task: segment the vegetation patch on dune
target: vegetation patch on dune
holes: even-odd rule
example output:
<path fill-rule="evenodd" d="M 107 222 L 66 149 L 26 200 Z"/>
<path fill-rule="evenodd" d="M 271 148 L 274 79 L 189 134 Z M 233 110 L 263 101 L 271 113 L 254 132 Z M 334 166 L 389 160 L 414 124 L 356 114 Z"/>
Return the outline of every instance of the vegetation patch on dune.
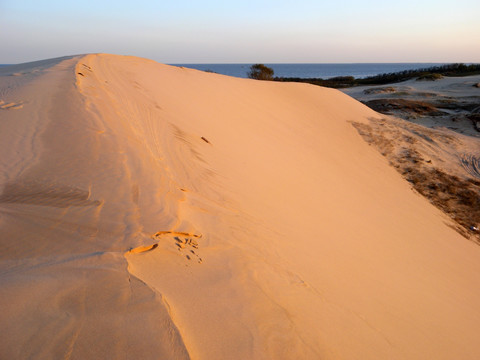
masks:
<path fill-rule="evenodd" d="M 431 116 L 437 116 L 448 115 L 443 111 L 438 110 L 434 104 L 428 102 L 415 100 L 397 99 L 375 99 L 362 102 L 370 108 L 383 114 L 391 114 L 395 111 L 399 111 L 403 112 L 407 114 L 411 114 Z"/>
<path fill-rule="evenodd" d="M 441 74 L 437 73 L 429 73 L 421 75 L 415 80 L 420 81 L 434 81 L 439 80 L 444 78 L 445 77 Z"/>
<path fill-rule="evenodd" d="M 444 134 L 440 131 L 425 128 L 404 121 L 393 119 L 384 119 L 380 121 L 370 120 L 370 124 L 352 123 L 360 135 L 370 144 L 376 147 L 379 152 L 388 159 L 390 163 L 412 186 L 416 191 L 425 197 L 434 205 L 454 220 L 459 225 L 454 228 L 464 236 L 473 239 L 480 244 L 480 237 L 477 229 L 480 223 L 480 179 L 477 173 L 466 171 L 462 173 L 455 173 L 450 169 L 442 168 L 443 161 L 441 157 L 433 162 L 431 157 L 427 150 L 431 144 L 436 147 L 441 143 L 452 144 L 458 140 L 453 136 Z M 460 160 L 465 168 L 465 160 Z"/>
<path fill-rule="evenodd" d="M 364 104 L 376 111 L 385 114 L 392 114 L 393 111 L 401 111 L 408 114 L 424 115 L 429 116 L 439 116 L 446 115 L 446 113 L 437 109 L 435 105 L 431 103 L 423 101 L 412 100 L 402 99 L 375 99 L 373 100 L 365 101 Z"/>
<path fill-rule="evenodd" d="M 392 87 L 374 87 L 376 88 L 372 88 L 366 89 L 362 92 L 367 95 L 375 94 L 379 94 L 394 93 L 397 91 L 396 88 Z"/>

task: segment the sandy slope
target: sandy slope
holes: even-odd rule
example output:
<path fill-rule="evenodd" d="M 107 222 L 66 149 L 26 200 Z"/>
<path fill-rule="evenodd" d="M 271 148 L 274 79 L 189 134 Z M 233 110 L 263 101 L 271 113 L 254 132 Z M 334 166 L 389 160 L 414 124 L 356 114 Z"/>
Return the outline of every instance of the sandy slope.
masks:
<path fill-rule="evenodd" d="M 167 66 L 143 59 L 108 55 L 89 55 L 85 57 L 52 60 L 50 64 L 25 64 L 22 69 L 2 69 L 0 100 L 12 105 L 0 110 L 1 161 L 0 230 L 1 237 L 0 272 L 2 317 L 1 358 L 256 359 L 477 359 L 480 355 L 477 338 L 480 327 L 480 248 L 454 232 L 449 219 L 416 193 L 358 133 L 351 124 L 380 116 L 339 91 L 301 84 L 274 83 L 240 79 Z"/>

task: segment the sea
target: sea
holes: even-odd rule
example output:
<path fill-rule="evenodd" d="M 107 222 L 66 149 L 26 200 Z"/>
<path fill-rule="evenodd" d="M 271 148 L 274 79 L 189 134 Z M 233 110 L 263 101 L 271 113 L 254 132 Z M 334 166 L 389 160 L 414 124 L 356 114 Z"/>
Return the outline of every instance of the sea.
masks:
<path fill-rule="evenodd" d="M 321 78 L 324 79 L 341 76 L 352 76 L 356 78 L 364 78 L 381 74 L 398 72 L 406 70 L 411 70 L 427 68 L 435 66 L 445 65 L 447 63 L 290 63 L 273 63 L 265 65 L 273 69 L 275 77 Z M 248 78 L 247 74 L 252 64 L 220 64 L 169 64 L 172 65 L 212 72 L 225 75 L 242 78 Z M 8 65 L 6 64 L 0 64 L 0 67 Z"/>
<path fill-rule="evenodd" d="M 290 64 L 284 63 L 275 63 L 271 64 L 264 64 L 274 70 L 274 77 L 320 78 L 325 79 L 341 76 L 352 76 L 356 78 L 363 78 L 381 74 L 399 72 L 406 70 L 410 70 L 421 69 L 436 66 L 445 65 L 445 63 L 347 63 L 294 63 Z M 242 78 L 248 78 L 247 74 L 252 64 L 171 64 L 171 65 L 189 68 Z"/>

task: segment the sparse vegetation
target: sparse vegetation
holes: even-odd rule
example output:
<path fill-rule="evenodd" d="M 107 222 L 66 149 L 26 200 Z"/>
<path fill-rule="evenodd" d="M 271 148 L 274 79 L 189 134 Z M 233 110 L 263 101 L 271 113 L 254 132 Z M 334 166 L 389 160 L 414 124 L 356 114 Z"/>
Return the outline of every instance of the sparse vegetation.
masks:
<path fill-rule="evenodd" d="M 436 73 L 429 73 L 420 76 L 415 80 L 420 81 L 434 81 L 439 80 L 444 78 L 444 76 L 440 74 Z"/>
<path fill-rule="evenodd" d="M 371 121 L 370 125 L 358 123 L 352 123 L 365 141 L 375 146 L 381 154 L 387 158 L 392 166 L 409 182 L 416 191 L 425 197 L 434 205 L 443 211 L 458 223 L 456 230 L 468 238 L 474 235 L 480 244 L 480 239 L 477 232 L 471 230 L 472 226 L 480 225 L 480 180 L 475 175 L 462 177 L 447 173 L 447 171 L 434 165 L 430 159 L 416 150 L 419 141 L 427 140 L 430 144 L 439 141 L 448 141 L 443 134 L 435 135 L 434 131 L 430 130 L 426 131 L 407 124 L 405 129 L 392 123 L 389 127 L 386 120 Z M 405 130 L 417 136 L 408 135 Z"/>
<path fill-rule="evenodd" d="M 468 65 L 459 63 L 453 64 L 437 66 L 423 69 L 407 70 L 399 72 L 383 74 L 359 79 L 349 76 L 336 77 L 328 79 L 316 78 L 288 78 L 274 77 L 275 81 L 302 82 L 326 87 L 339 88 L 367 85 L 380 85 L 400 82 L 416 78 L 422 78 L 426 80 L 438 80 L 442 76 L 467 76 L 480 74 L 480 64 L 472 64 Z"/>
<path fill-rule="evenodd" d="M 480 223 L 480 187 L 473 181 L 463 180 L 456 176 L 448 174 L 440 169 L 428 169 L 424 167 L 415 168 L 406 178 L 410 179 L 415 189 L 421 194 L 426 197 L 435 205 L 448 214 L 467 230 L 472 226 Z"/>
<path fill-rule="evenodd" d="M 372 88 L 364 90 L 363 93 L 367 95 L 374 94 L 380 94 L 393 93 L 397 92 L 395 88 L 393 87 L 383 87 L 381 88 Z"/>
<path fill-rule="evenodd" d="M 378 112 L 386 114 L 392 114 L 393 111 L 401 111 L 407 114 L 415 115 L 432 116 L 441 116 L 446 114 L 446 113 L 437 109 L 437 107 L 430 103 L 422 101 L 411 100 L 401 99 L 376 99 L 372 100 L 363 102 L 365 105 Z"/>

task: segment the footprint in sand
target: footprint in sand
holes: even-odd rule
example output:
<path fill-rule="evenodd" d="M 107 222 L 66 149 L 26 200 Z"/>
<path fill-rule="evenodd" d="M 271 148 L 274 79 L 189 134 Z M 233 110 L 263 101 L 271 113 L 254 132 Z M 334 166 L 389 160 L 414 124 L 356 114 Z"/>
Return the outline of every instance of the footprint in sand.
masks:
<path fill-rule="evenodd" d="M 185 254 L 185 258 L 188 260 L 192 260 L 196 259 L 198 263 L 202 263 L 203 261 L 201 257 L 194 251 L 199 249 L 199 245 L 197 239 L 201 238 L 201 235 L 194 234 L 182 232 L 160 231 L 162 232 L 157 232 L 154 236 L 154 238 L 164 240 L 171 239 L 173 240 L 173 244 L 182 255 L 184 250 L 189 252 L 191 254 Z"/>
<path fill-rule="evenodd" d="M 2 100 L 0 100 L 0 109 L 5 110 L 13 110 L 20 109 L 23 107 L 23 103 L 21 102 L 14 102 L 6 103 Z"/>
<path fill-rule="evenodd" d="M 174 240 L 170 243 L 176 247 L 182 256 L 185 255 L 186 260 L 197 260 L 198 263 L 202 263 L 203 259 L 199 256 L 195 250 L 199 250 L 199 245 L 196 239 L 203 237 L 201 235 L 193 234 L 183 232 L 161 231 L 153 235 L 154 239 L 160 240 L 163 242 L 167 240 Z M 143 253 L 154 250 L 158 247 L 160 243 L 156 243 L 152 245 L 142 246 L 138 247 L 129 249 L 128 253 L 138 254 Z M 184 254 L 184 250 L 190 253 Z"/>
<path fill-rule="evenodd" d="M 158 247 L 158 244 L 152 244 L 154 245 L 142 246 L 135 248 L 133 248 L 128 251 L 131 253 L 136 253 L 134 254 L 142 253 L 146 252 L 151 251 Z"/>

